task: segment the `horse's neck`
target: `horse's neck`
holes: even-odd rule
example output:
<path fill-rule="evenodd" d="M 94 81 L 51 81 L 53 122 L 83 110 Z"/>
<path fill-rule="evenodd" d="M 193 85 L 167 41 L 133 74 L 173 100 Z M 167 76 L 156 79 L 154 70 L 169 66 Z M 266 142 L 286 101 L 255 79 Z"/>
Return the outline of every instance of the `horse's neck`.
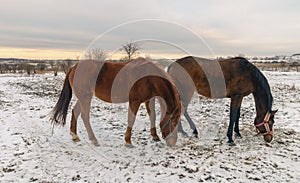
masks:
<path fill-rule="evenodd" d="M 267 107 L 268 103 L 267 102 L 267 98 L 266 93 L 265 93 L 261 90 L 257 91 L 256 90 L 253 94 L 255 102 L 256 112 L 256 118 L 255 118 L 257 122 L 258 123 L 262 121 L 264 117 L 267 112 Z"/>

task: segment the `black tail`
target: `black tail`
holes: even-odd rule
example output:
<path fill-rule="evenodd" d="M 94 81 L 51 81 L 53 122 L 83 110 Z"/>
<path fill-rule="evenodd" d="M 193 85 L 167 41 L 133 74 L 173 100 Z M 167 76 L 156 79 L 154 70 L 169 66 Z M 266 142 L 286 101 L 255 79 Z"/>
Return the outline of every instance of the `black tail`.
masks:
<path fill-rule="evenodd" d="M 174 62 L 170 64 L 167 68 L 167 72 L 168 74 L 170 70 L 174 63 Z"/>
<path fill-rule="evenodd" d="M 68 78 L 70 71 L 69 72 L 66 76 L 64 83 L 63 88 L 60 95 L 57 103 L 52 111 L 51 123 L 57 125 L 62 125 L 64 126 L 66 122 L 66 118 L 70 101 L 71 101 L 72 95 L 72 89 Z"/>

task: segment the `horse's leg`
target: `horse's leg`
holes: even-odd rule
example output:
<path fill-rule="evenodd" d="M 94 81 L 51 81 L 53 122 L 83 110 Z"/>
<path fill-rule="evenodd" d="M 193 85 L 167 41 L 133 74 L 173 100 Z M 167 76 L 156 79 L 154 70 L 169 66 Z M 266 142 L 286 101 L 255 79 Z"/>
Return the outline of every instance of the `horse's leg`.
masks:
<path fill-rule="evenodd" d="M 188 135 L 183 129 L 182 124 L 182 120 L 180 120 L 178 124 L 178 132 L 180 132 L 184 137 L 188 137 Z"/>
<path fill-rule="evenodd" d="M 180 121 L 178 123 L 178 132 L 180 132 L 184 137 L 188 137 L 188 135 L 183 129 L 182 125 L 182 121 L 180 118 Z"/>
<path fill-rule="evenodd" d="M 152 99 L 148 100 L 150 101 L 145 102 L 147 112 L 149 115 L 151 126 L 150 132 L 151 132 L 152 137 L 154 141 L 160 141 L 160 140 L 157 134 L 155 123 L 156 116 L 155 111 L 155 100 L 154 98 Z"/>
<path fill-rule="evenodd" d="M 234 127 L 235 136 L 238 138 L 242 138 L 242 137 L 239 131 L 239 125 L 240 111 L 240 107 L 239 107 L 237 112 L 237 116 Z"/>
<path fill-rule="evenodd" d="M 180 122 L 178 124 L 178 132 L 180 132 L 184 137 L 188 137 L 188 135 L 183 129 L 182 125 L 182 121 L 180 118 Z M 188 121 L 189 124 L 190 122 L 189 121 L 186 117 L 185 113 L 186 113 L 187 106 L 185 100 L 181 99 L 183 100 L 181 101 L 183 106 L 184 112 L 185 110 L 184 115 L 185 117 Z"/>
<path fill-rule="evenodd" d="M 194 123 L 190 117 L 186 109 L 185 108 L 184 115 L 188 122 L 190 126 L 190 127 L 193 131 L 193 135 L 197 138 L 198 138 L 198 132 Z"/>
<path fill-rule="evenodd" d="M 90 111 L 92 95 L 86 95 L 86 96 L 81 98 L 80 101 L 81 113 L 81 117 L 83 121 L 88 134 L 89 139 L 91 140 L 93 144 L 97 146 L 99 145 L 97 140 L 93 132 L 92 128 L 90 124 Z"/>
<path fill-rule="evenodd" d="M 77 101 L 72 111 L 72 115 L 70 129 L 70 135 L 72 136 L 72 140 L 75 142 L 81 141 L 80 140 L 80 139 L 77 134 L 77 122 L 78 116 L 79 116 L 81 112 L 80 105 L 79 101 Z"/>
<path fill-rule="evenodd" d="M 126 142 L 125 146 L 128 147 L 132 147 L 131 138 L 132 132 L 132 128 L 134 124 L 136 117 L 137 112 L 139 107 L 141 103 L 140 102 L 130 101 L 129 100 L 128 117 L 128 123 L 125 135 L 125 142 Z"/>
<path fill-rule="evenodd" d="M 230 114 L 230 122 L 228 128 L 227 134 L 228 140 L 229 145 L 235 145 L 235 144 L 232 138 L 233 132 L 233 128 L 236 121 L 238 117 L 238 111 L 241 105 L 242 99 L 244 97 L 237 95 L 232 97 L 231 97 Z"/>

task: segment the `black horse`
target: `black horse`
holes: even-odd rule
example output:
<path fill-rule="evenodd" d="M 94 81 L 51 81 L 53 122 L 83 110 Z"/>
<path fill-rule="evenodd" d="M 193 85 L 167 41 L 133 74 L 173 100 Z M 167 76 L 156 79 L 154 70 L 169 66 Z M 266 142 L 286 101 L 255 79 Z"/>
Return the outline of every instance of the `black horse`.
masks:
<path fill-rule="evenodd" d="M 244 58 L 240 57 L 217 61 L 189 56 L 180 59 L 173 63 L 168 68 L 168 72 L 172 78 L 179 92 L 184 111 L 184 115 L 193 131 L 193 133 L 197 138 L 198 132 L 194 123 L 187 112 L 188 105 L 195 91 L 199 94 L 209 98 L 223 98 L 227 97 L 231 99 L 230 110 L 230 121 L 227 134 L 229 145 L 235 145 L 232 137 L 234 129 L 237 139 L 242 137 L 239 131 L 239 125 L 240 109 L 243 97 L 244 97 L 252 93 L 254 97 L 256 109 L 256 116 L 254 122 L 254 124 L 259 133 L 263 135 L 266 142 L 271 142 L 273 138 L 273 132 L 274 116 L 277 111 L 278 110 L 272 111 L 272 105 L 273 99 L 268 82 L 264 75 L 254 65 Z M 178 129 L 184 133 L 180 123 Z M 148 112 L 152 110 L 151 106 L 146 108 L 151 108 Z M 152 120 L 151 123 L 155 123 Z"/>

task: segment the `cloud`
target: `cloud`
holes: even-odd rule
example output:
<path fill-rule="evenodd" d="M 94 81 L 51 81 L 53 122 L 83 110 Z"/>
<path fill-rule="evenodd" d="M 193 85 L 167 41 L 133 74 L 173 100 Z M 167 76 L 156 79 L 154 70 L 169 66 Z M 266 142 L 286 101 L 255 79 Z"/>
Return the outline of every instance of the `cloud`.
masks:
<path fill-rule="evenodd" d="M 229 55 L 241 53 L 248 55 L 288 54 L 299 51 L 300 43 L 300 24 L 297 23 L 300 13 L 298 9 L 300 2 L 295 0 L 281 1 L 277 0 L 257 1 L 245 1 L 229 0 L 225 2 L 220 0 L 204 1 L 194 1 L 190 0 L 184 1 L 174 0 L 158 1 L 160 0 L 147 1 L 129 0 L 125 2 L 116 0 L 106 1 L 89 0 L 85 1 L 70 0 L 56 1 L 49 0 L 41 1 L 30 0 L 26 1 L 10 0 L 0 6 L 0 33 L 1 47 L 47 49 L 83 50 L 98 36 L 112 27 L 129 21 L 141 19 L 160 19 L 175 22 L 195 32 L 201 39 L 193 37 L 192 33 L 184 32 L 180 27 L 175 28 L 167 24 L 132 24 L 130 28 L 112 32 L 105 37 L 100 46 L 110 51 L 116 48 L 125 42 L 130 40 L 151 38 L 161 40 L 161 43 L 148 42 L 145 47 L 148 52 L 168 52 L 173 53 L 178 52 L 174 47 L 162 46 L 162 42 L 168 42 L 183 48 L 194 54 L 210 55 L 210 47 L 215 55 Z M 205 40 L 209 46 L 205 45 Z"/>
<path fill-rule="evenodd" d="M 97 35 L 90 34 L 87 32 L 82 32 L 74 30 L 69 30 L 67 29 L 63 30 L 53 29 L 55 28 L 36 27 L 17 25 L 6 25 L 0 24 L 1 28 L 0 33 L 0 38 L 2 42 L 1 46 L 12 47 L 36 48 L 55 48 L 59 49 L 66 48 L 72 48 L 83 49 L 87 44 L 85 43 L 91 40 Z"/>

